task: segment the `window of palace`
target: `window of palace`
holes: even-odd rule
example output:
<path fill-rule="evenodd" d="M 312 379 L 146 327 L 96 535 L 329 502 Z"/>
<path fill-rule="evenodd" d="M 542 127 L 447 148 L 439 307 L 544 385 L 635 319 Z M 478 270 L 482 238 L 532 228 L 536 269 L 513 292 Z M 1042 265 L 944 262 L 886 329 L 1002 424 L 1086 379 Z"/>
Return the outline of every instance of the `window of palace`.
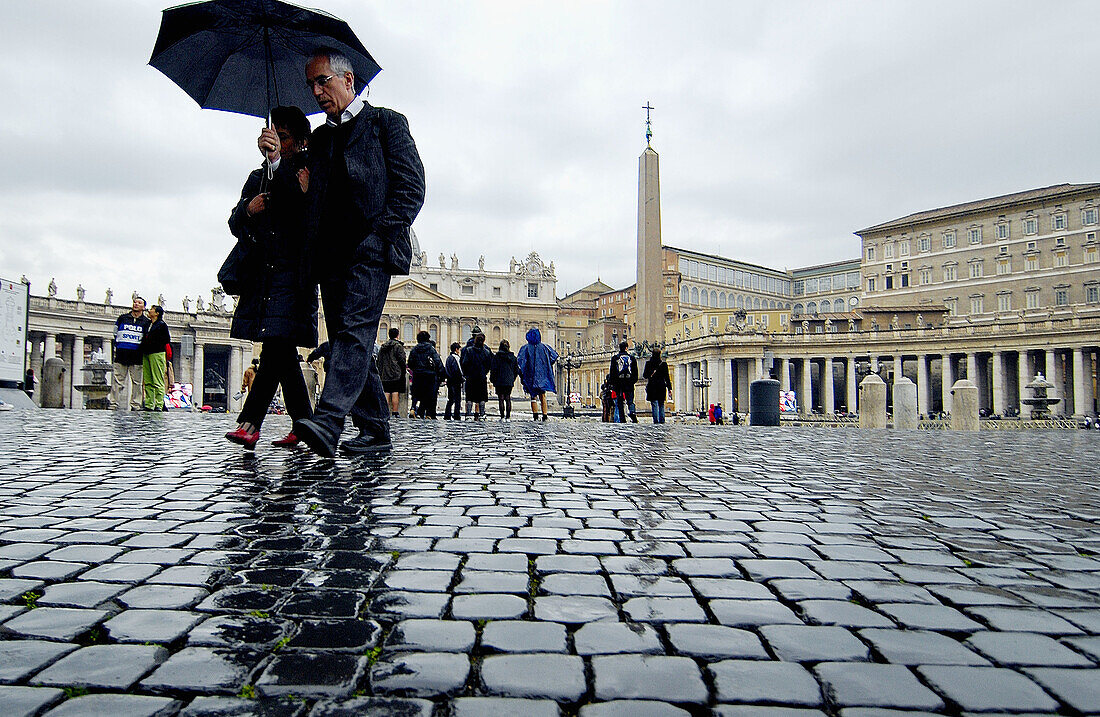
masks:
<path fill-rule="evenodd" d="M 1006 275 L 1011 273 L 1011 260 L 1008 258 L 1002 258 L 998 259 L 997 266 L 997 275 Z"/>
<path fill-rule="evenodd" d="M 884 259 L 890 259 L 894 257 L 894 242 L 887 242 L 884 246 Z"/>
<path fill-rule="evenodd" d="M 474 291 L 474 287 L 471 285 L 462 285 L 460 289 L 462 295 L 473 295 Z"/>
<path fill-rule="evenodd" d="M 496 286 L 492 287 L 492 295 L 495 297 L 501 297 L 502 295 L 502 288 L 500 287 Z"/>
<path fill-rule="evenodd" d="M 869 245 L 866 249 L 866 257 L 868 261 L 874 261 L 875 259 L 876 249 L 874 245 Z"/>
<path fill-rule="evenodd" d="M 528 298 L 537 298 L 539 294 L 539 287 L 538 283 L 530 282 L 528 285 Z"/>
<path fill-rule="evenodd" d="M 1038 270 L 1039 266 L 1039 260 L 1038 256 L 1026 256 L 1025 259 L 1025 271 L 1034 271 Z"/>
<path fill-rule="evenodd" d="M 1036 250 L 1038 244 L 1034 241 L 1030 241 L 1026 243 L 1026 247 L 1027 251 L 1032 251 Z"/>
<path fill-rule="evenodd" d="M 1067 253 L 1064 249 L 1060 251 L 1056 251 L 1054 255 L 1054 267 L 1059 268 L 1064 267 L 1068 265 L 1068 260 Z"/>
<path fill-rule="evenodd" d="M 1005 292 L 997 294 L 998 306 L 998 312 L 1004 312 L 1011 311 L 1012 307 L 1011 297 L 1011 293 Z"/>
<path fill-rule="evenodd" d="M 1060 212 L 1053 215 L 1052 222 L 1052 230 L 1066 230 L 1068 223 L 1068 218 L 1067 214 L 1063 212 Z"/>
<path fill-rule="evenodd" d="M 1068 287 L 1063 286 L 1059 287 L 1055 287 L 1054 295 L 1055 299 L 1054 302 L 1055 306 L 1065 306 L 1069 304 L 1068 293 Z"/>
<path fill-rule="evenodd" d="M 1010 226 L 1008 221 L 1001 221 L 996 226 L 996 236 L 997 240 L 1007 240 L 1010 235 Z"/>
<path fill-rule="evenodd" d="M 957 315 L 957 298 L 949 298 L 944 300 L 944 305 L 947 310 L 949 315 Z"/>
<path fill-rule="evenodd" d="M 971 245 L 982 244 L 982 228 L 980 226 L 968 228 L 967 233 L 968 241 Z"/>
<path fill-rule="evenodd" d="M 1038 217 L 1030 216 L 1024 218 L 1024 233 L 1027 235 L 1033 235 L 1038 233 Z"/>
<path fill-rule="evenodd" d="M 1085 263 L 1096 263 L 1100 259 L 1100 255 L 1096 246 L 1091 246 L 1084 249 L 1083 259 Z"/>
<path fill-rule="evenodd" d="M 796 303 L 792 308 L 792 313 L 795 315 L 799 315 L 803 313 L 804 309 L 803 305 L 800 303 Z"/>
<path fill-rule="evenodd" d="M 687 304 L 690 300 L 690 290 L 686 285 L 681 287 L 681 303 Z"/>
<path fill-rule="evenodd" d="M 858 289 L 861 284 L 861 280 L 860 273 L 857 271 L 853 272 L 849 272 L 847 275 L 847 289 Z"/>
<path fill-rule="evenodd" d="M 1040 295 L 1040 290 L 1036 289 L 1028 289 L 1026 292 L 1026 308 L 1031 309 L 1036 309 L 1041 308 Z"/>
<path fill-rule="evenodd" d="M 874 277 L 867 278 L 867 288 L 868 292 L 872 292 L 876 291 L 876 283 Z"/>
<path fill-rule="evenodd" d="M 932 269 L 929 267 L 925 267 L 920 269 L 919 279 L 922 285 L 927 285 L 932 283 Z"/>
<path fill-rule="evenodd" d="M 980 314 L 984 313 L 984 295 L 975 295 L 970 297 L 970 314 Z"/>
<path fill-rule="evenodd" d="M 1066 239 L 1063 235 L 1062 237 L 1056 237 L 1055 242 L 1056 246 L 1062 247 L 1066 245 Z"/>
<path fill-rule="evenodd" d="M 931 236 L 927 234 L 922 234 L 918 239 L 918 246 L 920 252 L 927 252 L 931 251 Z"/>
<path fill-rule="evenodd" d="M 805 289 L 805 284 L 804 280 L 796 280 L 793 285 L 793 296 L 800 296 L 804 295 Z"/>
<path fill-rule="evenodd" d="M 944 282 L 957 280 L 957 264 L 946 264 L 943 269 Z"/>
<path fill-rule="evenodd" d="M 438 291 L 438 283 L 434 282 L 433 282 L 429 284 L 429 288 L 433 291 Z"/>
<path fill-rule="evenodd" d="M 956 238 L 954 230 L 943 232 L 942 237 L 942 245 L 944 249 L 954 248 L 956 245 Z"/>
<path fill-rule="evenodd" d="M 727 296 L 725 292 L 719 293 L 718 304 L 718 308 L 727 308 Z"/>
<path fill-rule="evenodd" d="M 1087 226 L 1097 224 L 1100 219 L 1100 211 L 1094 207 L 1086 207 L 1081 211 L 1082 220 L 1082 224 Z"/>
<path fill-rule="evenodd" d="M 818 314 L 818 306 L 816 302 L 809 302 L 807 305 L 807 314 L 814 315 Z"/>
<path fill-rule="evenodd" d="M 910 255 L 910 240 L 904 239 L 899 242 L 899 256 L 905 257 Z"/>
<path fill-rule="evenodd" d="M 885 276 L 885 282 L 884 286 L 885 290 L 890 290 L 894 288 L 894 277 L 891 273 Z"/>
<path fill-rule="evenodd" d="M 1091 304 L 1100 303 L 1100 285 L 1094 282 L 1086 285 L 1085 288 L 1086 302 Z"/>
<path fill-rule="evenodd" d="M 981 278 L 984 274 L 984 263 L 980 260 L 971 260 L 969 263 L 969 278 Z"/>
<path fill-rule="evenodd" d="M 415 340 L 415 330 L 413 322 L 405 322 L 403 325 L 403 335 L 402 337 L 405 342 L 410 342 Z"/>
<path fill-rule="evenodd" d="M 900 275 L 900 285 L 899 283 L 900 288 L 907 288 L 910 284 L 910 276 L 907 272 Z"/>

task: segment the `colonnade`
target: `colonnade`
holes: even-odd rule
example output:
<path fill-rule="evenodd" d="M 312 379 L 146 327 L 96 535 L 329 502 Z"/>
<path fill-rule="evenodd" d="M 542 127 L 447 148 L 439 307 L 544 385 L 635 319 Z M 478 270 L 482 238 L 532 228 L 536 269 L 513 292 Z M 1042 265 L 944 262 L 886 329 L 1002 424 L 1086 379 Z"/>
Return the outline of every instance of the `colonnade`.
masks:
<path fill-rule="evenodd" d="M 1041 372 L 1054 386 L 1049 395 L 1062 399 L 1052 410 L 1055 414 L 1079 416 L 1096 415 L 1098 355 L 1095 345 L 1048 348 L 908 354 L 869 353 L 838 355 L 776 355 L 767 366 L 763 358 L 729 358 L 717 352 L 704 358 L 674 363 L 674 393 L 678 409 L 694 413 L 712 403 L 722 403 L 727 410 L 748 411 L 748 385 L 761 376 L 779 379 L 781 391 L 795 391 L 799 414 L 819 413 L 828 415 L 858 411 L 858 384 L 868 373 L 878 373 L 891 388 L 895 379 L 905 375 L 917 385 L 918 412 L 923 415 L 941 412 L 951 413 L 951 387 L 958 379 L 969 378 L 979 388 L 979 406 L 992 414 L 1005 415 L 1007 410 L 1019 411 L 1026 418 L 1029 414 L 1023 400 L 1031 394 L 1025 387 Z M 710 379 L 708 388 L 696 386 L 697 379 Z M 892 391 L 887 400 L 892 406 Z"/>

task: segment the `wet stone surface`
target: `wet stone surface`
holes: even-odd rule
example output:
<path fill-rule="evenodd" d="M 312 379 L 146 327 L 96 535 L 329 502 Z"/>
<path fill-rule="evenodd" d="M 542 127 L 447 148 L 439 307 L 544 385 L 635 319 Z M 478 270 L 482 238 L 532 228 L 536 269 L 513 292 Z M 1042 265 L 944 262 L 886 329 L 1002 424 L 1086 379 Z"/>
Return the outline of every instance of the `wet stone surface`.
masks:
<path fill-rule="evenodd" d="M 1100 714 L 1100 497 L 1094 484 L 1080 479 L 1100 463 L 1100 441 L 1090 432 L 952 434 L 593 424 L 396 422 L 391 455 L 329 461 L 267 447 L 247 456 L 223 441 L 230 416 L 11 412 L 0 417 L 0 715 L 277 715 L 698 715 L 753 717 L 866 717 L 896 714 Z M 270 417 L 265 434 L 287 430 L 286 417 Z"/>

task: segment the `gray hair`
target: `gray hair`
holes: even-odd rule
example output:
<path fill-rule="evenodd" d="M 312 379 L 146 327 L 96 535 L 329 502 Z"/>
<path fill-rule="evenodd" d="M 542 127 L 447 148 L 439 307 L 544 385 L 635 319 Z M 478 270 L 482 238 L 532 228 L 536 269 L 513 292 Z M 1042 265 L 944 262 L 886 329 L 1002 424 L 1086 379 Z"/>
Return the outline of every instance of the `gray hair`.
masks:
<path fill-rule="evenodd" d="M 332 72 L 341 77 L 345 73 L 350 73 L 354 76 L 355 72 L 350 59 L 338 50 L 330 47 L 322 47 L 315 50 L 312 55 L 313 58 L 325 57 L 328 61 Z"/>

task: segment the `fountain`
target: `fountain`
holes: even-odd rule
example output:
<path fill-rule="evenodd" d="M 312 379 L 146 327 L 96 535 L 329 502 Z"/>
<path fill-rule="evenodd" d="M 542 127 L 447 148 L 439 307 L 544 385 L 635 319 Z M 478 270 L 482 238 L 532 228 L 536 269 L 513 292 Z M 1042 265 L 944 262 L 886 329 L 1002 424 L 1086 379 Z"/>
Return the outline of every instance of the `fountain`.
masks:
<path fill-rule="evenodd" d="M 1049 407 L 1060 402 L 1060 398 L 1048 396 L 1048 391 L 1055 386 L 1045 379 L 1041 372 L 1025 387 L 1033 393 L 1032 397 L 1022 399 L 1022 403 L 1030 407 L 1030 419 L 1037 420 L 1050 418 Z"/>
<path fill-rule="evenodd" d="M 82 371 L 85 383 L 74 387 L 84 395 L 84 408 L 105 410 L 109 408 L 109 396 L 111 387 L 106 375 L 112 371 L 112 364 L 99 355 L 93 355 L 89 363 L 82 367 Z"/>

